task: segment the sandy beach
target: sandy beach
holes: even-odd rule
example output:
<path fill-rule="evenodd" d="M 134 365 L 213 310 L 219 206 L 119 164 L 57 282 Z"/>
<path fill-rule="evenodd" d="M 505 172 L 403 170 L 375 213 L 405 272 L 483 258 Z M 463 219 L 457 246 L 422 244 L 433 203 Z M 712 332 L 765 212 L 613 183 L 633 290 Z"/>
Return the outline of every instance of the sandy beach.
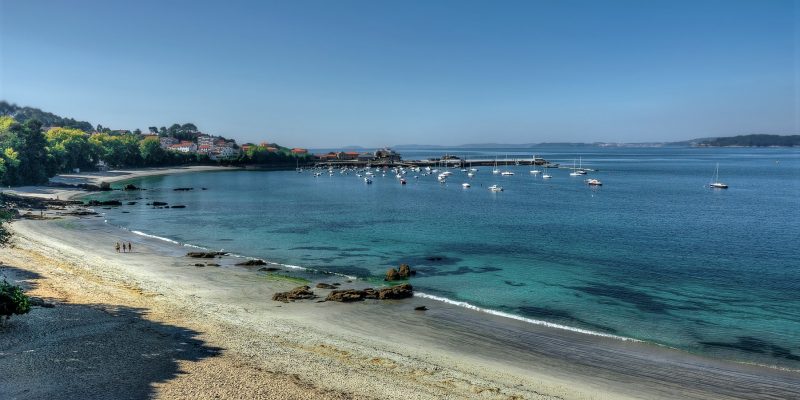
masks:
<path fill-rule="evenodd" d="M 51 183 L 58 184 L 74 185 L 83 184 L 99 185 L 104 182 L 109 184 L 124 180 L 148 176 L 167 175 L 196 172 L 222 171 L 240 169 L 235 167 L 205 166 L 197 166 L 130 169 L 124 169 L 100 172 L 92 172 L 68 174 L 60 174 L 50 179 Z M 53 186 L 21 186 L 17 187 L 0 188 L 0 192 L 31 197 L 67 200 L 74 197 L 87 194 L 87 192 L 76 188 Z"/>
<path fill-rule="evenodd" d="M 188 247 L 139 235 L 105 224 L 101 215 L 82 218 L 68 217 L 46 220 L 18 220 L 11 224 L 15 236 L 11 245 L 0 249 L 1 272 L 11 281 L 24 285 L 31 294 L 55 305 L 51 308 L 36 307 L 27 315 L 12 318 L 0 332 L 4 340 L 0 344 L 0 398 L 17 399 L 60 398 L 373 398 L 434 399 L 442 398 L 533 399 L 777 399 L 800 398 L 800 373 L 707 358 L 642 342 L 579 333 L 486 314 L 420 297 L 405 300 L 346 304 L 311 300 L 289 303 L 271 301 L 272 294 L 294 288 L 298 283 L 272 279 L 253 268 L 236 267 L 231 256 L 213 260 L 219 267 L 185 257 Z M 113 246 L 116 241 L 133 243 L 133 253 L 117 254 Z M 359 285 L 340 277 L 323 276 L 319 281 L 338 282 L 344 287 Z M 148 171 L 132 171 L 118 179 L 140 176 Z M 95 178 L 83 176 L 72 179 L 115 179 L 109 175 Z M 323 299 L 328 290 L 314 289 Z M 427 312 L 413 310 L 425 304 Z M 58 210 L 46 214 L 58 218 Z"/>

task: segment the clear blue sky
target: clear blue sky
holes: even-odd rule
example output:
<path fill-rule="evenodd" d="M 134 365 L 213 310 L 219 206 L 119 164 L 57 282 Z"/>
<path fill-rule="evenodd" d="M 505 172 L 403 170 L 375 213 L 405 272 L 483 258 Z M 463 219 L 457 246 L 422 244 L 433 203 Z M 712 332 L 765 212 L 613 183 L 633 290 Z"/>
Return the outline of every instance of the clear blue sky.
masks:
<path fill-rule="evenodd" d="M 242 1 L 82 1 L 1 0 L 0 98 L 107 126 L 132 129 L 194 121 L 205 132 L 232 137 L 242 142 L 267 140 L 294 146 L 324 147 L 357 144 L 367 146 L 408 143 L 449 144 L 484 142 L 524 143 L 546 141 L 657 141 L 752 133 L 791 134 L 800 131 L 800 50 L 800 1 L 785 0 L 653 1 L 530 1 L 407 0 L 246 2 Z"/>

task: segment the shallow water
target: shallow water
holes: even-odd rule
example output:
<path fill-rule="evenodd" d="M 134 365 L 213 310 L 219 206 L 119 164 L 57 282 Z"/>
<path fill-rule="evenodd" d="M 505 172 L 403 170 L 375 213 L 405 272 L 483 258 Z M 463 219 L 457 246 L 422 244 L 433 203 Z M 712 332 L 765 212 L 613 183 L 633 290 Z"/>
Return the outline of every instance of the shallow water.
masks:
<path fill-rule="evenodd" d="M 314 269 L 370 279 L 405 261 L 419 272 L 412 282 L 418 291 L 524 317 L 604 333 L 650 341 L 687 350 L 731 359 L 798 368 L 800 364 L 800 245 L 796 242 L 800 234 L 800 151 L 788 149 L 598 148 L 550 148 L 535 152 L 546 159 L 569 165 L 580 153 L 584 167 L 600 169 L 589 176 L 603 180 L 602 188 L 590 188 L 566 169 L 552 170 L 549 182 L 528 173 L 530 166 L 508 167 L 517 174 L 502 178 L 483 166 L 472 180 L 457 170 L 444 186 L 432 176 L 408 177 L 409 185 L 400 185 L 393 174 L 376 175 L 371 186 L 352 174 L 314 177 L 310 173 L 247 171 L 233 171 L 140 178 L 131 182 L 148 191 L 102 194 L 138 204 L 105 211 L 111 224 L 182 242 Z M 502 149 L 456 151 L 471 157 L 530 157 L 532 152 Z M 727 190 L 705 189 L 718 161 L 722 181 L 732 186 Z M 145 204 L 153 200 L 188 206 L 182 209 L 153 209 Z M 405 151 L 404 158 L 421 158 L 443 152 Z M 486 187 L 500 183 L 506 191 L 492 194 Z M 195 187 L 194 191 L 178 192 L 175 187 Z M 469 179 L 472 189 L 460 187 Z"/>

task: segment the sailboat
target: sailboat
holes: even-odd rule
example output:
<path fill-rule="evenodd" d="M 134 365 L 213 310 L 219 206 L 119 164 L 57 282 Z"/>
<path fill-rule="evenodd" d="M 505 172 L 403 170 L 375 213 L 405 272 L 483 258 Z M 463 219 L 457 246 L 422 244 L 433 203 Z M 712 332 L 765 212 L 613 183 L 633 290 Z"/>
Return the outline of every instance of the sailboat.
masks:
<path fill-rule="evenodd" d="M 552 176 L 548 174 L 547 168 L 547 164 L 545 164 L 544 167 L 544 172 L 542 176 L 543 179 L 548 179 L 552 178 Z"/>
<path fill-rule="evenodd" d="M 503 176 L 510 176 L 514 175 L 514 173 L 510 171 L 506 170 L 499 173 Z M 509 164 L 508 163 L 508 158 L 506 154 L 505 164 L 506 168 Z"/>
<path fill-rule="evenodd" d="M 574 159 L 573 161 L 573 165 L 572 172 L 568 175 L 573 176 L 579 176 L 581 175 L 578 171 L 576 167 L 576 163 Z"/>
<path fill-rule="evenodd" d="M 717 163 L 716 166 L 714 176 L 711 183 L 709 185 L 710 188 L 721 189 L 727 189 L 729 185 L 720 182 L 719 179 L 719 163 Z"/>
<path fill-rule="evenodd" d="M 497 166 L 497 156 L 495 156 L 495 159 L 494 168 L 492 172 L 494 174 L 499 174 L 500 172 L 500 171 Z"/>
<path fill-rule="evenodd" d="M 536 166 L 535 153 L 532 157 L 532 161 L 531 166 L 532 164 L 533 168 L 530 172 L 531 174 L 536 175 L 540 174 L 542 172 L 536 168 Z"/>

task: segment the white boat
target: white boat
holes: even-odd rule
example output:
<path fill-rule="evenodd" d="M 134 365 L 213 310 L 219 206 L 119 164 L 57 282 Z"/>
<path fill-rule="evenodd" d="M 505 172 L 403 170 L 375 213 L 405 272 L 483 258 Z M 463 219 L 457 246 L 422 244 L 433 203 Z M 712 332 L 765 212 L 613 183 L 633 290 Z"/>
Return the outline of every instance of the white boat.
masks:
<path fill-rule="evenodd" d="M 406 179 L 405 178 L 401 178 L 400 181 L 401 185 L 406 185 L 407 183 Z"/>
<path fill-rule="evenodd" d="M 465 188 L 469 188 L 472 186 L 468 183 L 462 183 L 462 187 Z"/>
<path fill-rule="evenodd" d="M 371 184 L 373 183 L 371 179 L 367 177 L 366 178 L 365 176 L 364 181 L 367 184 Z"/>
<path fill-rule="evenodd" d="M 496 185 L 491 185 L 489 188 L 490 191 L 495 192 L 499 192 L 503 191 L 503 188 L 501 186 L 494 184 Z"/>
<path fill-rule="evenodd" d="M 532 163 L 530 164 L 534 167 L 532 168 L 534 169 L 530 170 L 530 174 L 537 175 L 541 173 L 541 171 L 537 169 L 536 170 L 535 153 L 532 158 Z"/>
<path fill-rule="evenodd" d="M 585 180 L 585 183 L 591 186 L 601 186 L 603 185 L 601 181 L 597 179 L 593 178 L 591 178 Z"/>
<path fill-rule="evenodd" d="M 573 160 L 573 165 L 572 172 L 568 175 L 575 177 L 573 176 L 578 176 L 582 175 L 578 172 L 576 165 L 576 161 L 574 160 Z"/>
<path fill-rule="evenodd" d="M 472 172 L 470 172 L 466 175 L 471 178 L 472 176 L 473 178 L 475 174 Z"/>
<path fill-rule="evenodd" d="M 709 183 L 709 187 L 711 188 L 718 189 L 727 189 L 728 185 L 723 183 L 719 181 L 719 163 L 717 163 L 716 166 L 714 176 L 711 183 Z"/>
<path fill-rule="evenodd" d="M 492 173 L 495 174 L 499 174 L 500 172 L 500 171 L 497 166 L 497 157 L 495 157 L 494 169 L 493 169 Z"/>
<path fill-rule="evenodd" d="M 588 173 L 582 167 L 582 157 L 579 157 L 579 163 L 578 170 L 576 170 L 577 173 L 581 175 L 585 175 Z"/>
<path fill-rule="evenodd" d="M 544 172 L 542 176 L 543 179 L 548 179 L 552 178 L 552 176 L 548 174 L 547 167 L 547 166 L 545 163 Z"/>
<path fill-rule="evenodd" d="M 501 172 L 501 175 L 504 176 L 510 176 L 514 175 L 514 173 L 510 171 L 505 171 Z"/>

